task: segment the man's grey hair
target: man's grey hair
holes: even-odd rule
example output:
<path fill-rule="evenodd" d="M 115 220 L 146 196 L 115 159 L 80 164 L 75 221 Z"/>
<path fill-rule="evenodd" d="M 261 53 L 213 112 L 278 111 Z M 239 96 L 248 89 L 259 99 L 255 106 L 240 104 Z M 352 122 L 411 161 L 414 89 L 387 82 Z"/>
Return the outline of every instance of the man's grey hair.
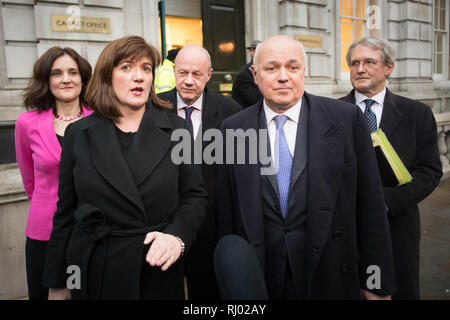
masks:
<path fill-rule="evenodd" d="M 303 46 L 301 42 L 300 41 L 296 41 L 296 42 L 299 46 L 303 55 L 303 62 L 305 66 L 305 71 L 307 68 L 307 56 Z M 257 69 L 257 57 L 259 53 L 259 50 L 261 46 L 261 44 L 259 44 L 256 48 L 253 58 L 253 64 L 256 71 Z M 306 71 L 305 72 L 306 74 Z"/>
<path fill-rule="evenodd" d="M 354 49 L 357 45 L 363 45 L 376 50 L 381 50 L 381 57 L 384 65 L 388 66 L 395 62 L 395 54 L 393 49 L 387 40 L 381 39 L 374 37 L 368 36 L 354 42 L 350 47 L 347 53 L 346 58 L 347 63 L 350 67 L 351 60 L 351 56 Z"/>

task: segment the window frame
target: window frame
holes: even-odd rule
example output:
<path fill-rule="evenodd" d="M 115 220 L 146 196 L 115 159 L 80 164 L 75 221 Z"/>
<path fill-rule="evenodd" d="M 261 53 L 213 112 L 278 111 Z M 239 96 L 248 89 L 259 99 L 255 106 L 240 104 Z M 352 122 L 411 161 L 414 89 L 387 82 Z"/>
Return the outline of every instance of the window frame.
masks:
<path fill-rule="evenodd" d="M 374 35 L 378 36 L 382 38 L 386 38 L 387 15 L 386 8 L 387 6 L 384 0 L 365 0 L 365 15 L 363 29 L 363 36 Z M 335 72 L 340 77 L 336 80 L 350 80 L 350 72 L 346 72 L 342 71 L 342 51 L 341 36 L 342 32 L 341 27 L 341 17 L 348 17 L 346 16 L 341 16 L 340 13 L 340 1 L 336 3 L 337 7 L 335 11 L 336 13 L 336 38 L 336 68 Z M 373 32 L 367 28 L 367 21 L 369 17 L 367 15 L 367 11 L 369 7 L 374 1 L 380 10 L 380 29 L 374 29 L 379 31 Z"/>
<path fill-rule="evenodd" d="M 350 72 L 342 71 L 342 59 L 345 59 L 345 55 L 343 56 L 342 47 L 342 43 L 341 41 L 342 37 L 341 19 L 344 18 L 348 19 L 352 19 L 352 25 L 354 21 L 363 21 L 363 28 L 362 32 L 363 36 L 368 35 L 367 28 L 367 9 L 369 4 L 369 0 L 364 0 L 364 18 L 360 18 L 355 16 L 351 16 L 341 15 L 341 0 L 337 2 L 337 11 L 336 9 L 337 17 L 337 37 L 336 41 L 337 47 L 337 64 L 336 62 L 337 67 L 336 74 L 339 75 L 339 80 L 350 80 Z M 354 6 L 358 0 L 351 0 Z M 355 41 L 353 38 L 350 44 Z"/>
<path fill-rule="evenodd" d="M 432 76 L 433 80 L 447 80 L 449 75 L 449 28 L 450 12 L 449 7 L 450 5 L 448 1 L 443 2 L 446 4 L 444 17 L 446 18 L 445 24 L 445 29 L 443 30 L 435 28 L 435 0 L 433 0 L 432 5 L 432 28 L 433 32 L 432 37 Z M 437 73 L 435 69 L 436 61 L 435 40 L 436 36 L 436 32 L 442 33 L 444 38 L 443 42 L 442 61 L 442 69 L 443 67 L 442 73 Z"/>

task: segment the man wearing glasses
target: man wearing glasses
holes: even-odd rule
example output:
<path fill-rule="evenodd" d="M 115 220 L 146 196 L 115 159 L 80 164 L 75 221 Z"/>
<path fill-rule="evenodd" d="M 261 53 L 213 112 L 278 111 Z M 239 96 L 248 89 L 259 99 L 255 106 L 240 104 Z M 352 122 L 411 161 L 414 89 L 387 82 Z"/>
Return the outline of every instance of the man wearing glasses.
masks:
<path fill-rule="evenodd" d="M 389 43 L 385 40 L 369 37 L 365 37 L 353 43 L 350 47 L 346 57 L 350 70 L 350 79 L 354 89 L 346 96 L 340 99 L 356 104 L 365 115 L 370 133 L 381 128 L 397 153 L 413 177 L 412 181 L 404 185 L 392 187 L 383 186 L 390 227 L 393 248 L 397 293 L 392 296 L 393 299 L 420 299 L 419 279 L 420 249 L 420 223 L 419 212 L 417 204 L 425 198 L 436 188 L 442 175 L 442 170 L 438 148 L 436 123 L 431 109 L 425 104 L 392 93 L 385 86 L 386 80 L 394 69 L 394 53 Z"/>

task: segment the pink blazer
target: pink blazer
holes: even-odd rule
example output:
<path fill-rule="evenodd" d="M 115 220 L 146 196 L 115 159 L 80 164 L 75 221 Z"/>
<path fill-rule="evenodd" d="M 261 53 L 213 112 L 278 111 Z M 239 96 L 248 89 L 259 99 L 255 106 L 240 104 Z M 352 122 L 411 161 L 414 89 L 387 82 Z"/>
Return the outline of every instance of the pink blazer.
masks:
<path fill-rule="evenodd" d="M 38 112 L 36 110 L 20 114 L 17 120 L 15 128 L 15 138 L 16 158 L 21 174 L 25 190 L 30 202 L 30 206 L 25 233 L 27 237 L 37 240 L 48 241 L 51 233 L 53 216 L 56 210 L 56 206 L 58 199 L 58 189 L 59 167 L 61 151 L 61 147 L 57 139 L 53 124 L 52 109 L 46 111 Z M 85 116 L 90 115 L 92 111 L 82 107 Z"/>

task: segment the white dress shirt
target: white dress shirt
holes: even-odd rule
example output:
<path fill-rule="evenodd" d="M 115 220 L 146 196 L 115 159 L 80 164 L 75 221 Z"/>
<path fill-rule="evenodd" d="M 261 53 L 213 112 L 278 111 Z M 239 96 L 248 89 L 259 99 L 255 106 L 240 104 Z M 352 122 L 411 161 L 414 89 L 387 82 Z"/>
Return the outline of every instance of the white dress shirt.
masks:
<path fill-rule="evenodd" d="M 381 92 L 370 98 L 369 98 L 355 90 L 355 101 L 356 105 L 358 105 L 362 111 L 364 113 L 366 106 L 364 100 L 369 99 L 376 101 L 377 102 L 373 104 L 371 108 L 374 113 L 375 113 L 377 120 L 377 129 L 378 129 L 380 125 L 383 108 L 384 101 L 386 93 L 386 88 L 384 88 Z"/>
<path fill-rule="evenodd" d="M 288 116 L 288 119 L 283 128 L 287 141 L 290 153 L 294 157 L 295 146 L 297 133 L 297 129 L 301 107 L 301 98 L 298 103 L 281 114 Z M 272 163 L 275 163 L 275 145 L 274 147 L 276 136 L 276 122 L 273 117 L 280 115 L 268 107 L 264 98 L 263 106 L 265 113 L 266 118 L 271 151 Z"/>
<path fill-rule="evenodd" d="M 185 107 L 193 107 L 195 108 L 191 115 L 191 120 L 193 125 L 194 141 L 197 136 L 201 123 L 202 117 L 202 108 L 203 92 L 202 95 L 191 105 L 186 105 L 186 103 L 185 103 L 177 92 L 177 115 L 185 119 L 186 118 Z"/>

